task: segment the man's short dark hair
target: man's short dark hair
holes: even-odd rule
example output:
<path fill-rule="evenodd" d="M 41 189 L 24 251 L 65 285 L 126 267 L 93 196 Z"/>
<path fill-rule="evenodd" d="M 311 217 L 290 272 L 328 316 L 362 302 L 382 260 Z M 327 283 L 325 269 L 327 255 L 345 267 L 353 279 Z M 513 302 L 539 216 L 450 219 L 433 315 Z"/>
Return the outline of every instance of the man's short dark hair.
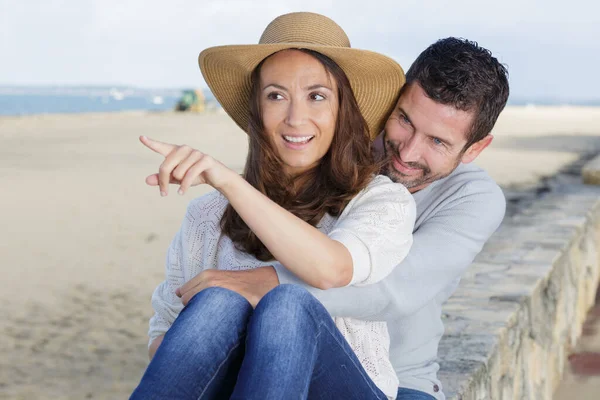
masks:
<path fill-rule="evenodd" d="M 449 37 L 436 42 L 423 51 L 411 66 L 406 74 L 407 84 L 418 83 L 430 99 L 445 105 L 449 105 L 463 111 L 474 112 L 475 117 L 464 150 L 490 133 L 500 113 L 505 106 L 509 95 L 508 72 L 505 66 L 496 59 L 489 50 L 481 47 L 475 42 L 460 38 Z"/>

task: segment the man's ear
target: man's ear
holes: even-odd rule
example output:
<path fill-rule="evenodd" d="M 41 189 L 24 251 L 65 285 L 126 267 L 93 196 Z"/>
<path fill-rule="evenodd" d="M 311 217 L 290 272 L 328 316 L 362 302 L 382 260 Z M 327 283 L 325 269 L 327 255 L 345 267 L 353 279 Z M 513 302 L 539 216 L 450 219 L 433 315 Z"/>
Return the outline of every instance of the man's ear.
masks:
<path fill-rule="evenodd" d="M 479 154 L 487 147 L 490 145 L 494 137 L 489 133 L 487 136 L 471 145 L 464 153 L 461 159 L 461 163 L 469 163 L 476 159 Z"/>

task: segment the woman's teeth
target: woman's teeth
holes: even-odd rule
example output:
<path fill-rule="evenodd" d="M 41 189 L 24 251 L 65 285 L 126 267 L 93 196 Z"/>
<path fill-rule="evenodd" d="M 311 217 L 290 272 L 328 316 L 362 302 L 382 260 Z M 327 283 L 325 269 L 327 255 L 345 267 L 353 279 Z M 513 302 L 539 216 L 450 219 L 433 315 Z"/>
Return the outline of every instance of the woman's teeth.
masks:
<path fill-rule="evenodd" d="M 286 136 L 285 135 L 283 136 L 286 141 L 293 143 L 306 143 L 313 138 L 315 137 L 313 136 L 306 136 L 302 137 Z"/>

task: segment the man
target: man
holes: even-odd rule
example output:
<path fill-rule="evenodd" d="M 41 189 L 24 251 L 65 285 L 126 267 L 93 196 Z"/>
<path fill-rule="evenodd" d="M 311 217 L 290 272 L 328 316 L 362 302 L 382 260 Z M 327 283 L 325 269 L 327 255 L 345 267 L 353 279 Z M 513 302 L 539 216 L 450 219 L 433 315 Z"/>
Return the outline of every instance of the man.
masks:
<path fill-rule="evenodd" d="M 434 43 L 421 54 L 407 72 L 407 82 L 378 142 L 379 148 L 388 158 L 384 173 L 397 182 L 405 185 L 413 193 L 417 206 L 417 218 L 414 231 L 414 243 L 407 258 L 385 279 L 379 283 L 361 287 L 347 287 L 322 291 L 307 286 L 281 266 L 238 272 L 207 270 L 189 282 L 181 296 L 185 305 L 194 294 L 209 286 L 222 286 L 242 294 L 254 305 L 271 289 L 281 283 L 292 283 L 304 286 L 323 304 L 332 316 L 387 322 L 391 341 L 390 356 L 400 383 L 398 399 L 445 399 L 435 372 L 440 368 L 436 362 L 438 345 L 444 329 L 441 317 L 442 305 L 455 290 L 463 273 L 502 221 L 505 210 L 505 200 L 501 190 L 484 171 L 471 163 L 492 141 L 491 131 L 508 98 L 509 90 L 506 70 L 489 51 L 468 40 L 448 38 Z M 151 347 L 151 355 L 158 344 Z"/>

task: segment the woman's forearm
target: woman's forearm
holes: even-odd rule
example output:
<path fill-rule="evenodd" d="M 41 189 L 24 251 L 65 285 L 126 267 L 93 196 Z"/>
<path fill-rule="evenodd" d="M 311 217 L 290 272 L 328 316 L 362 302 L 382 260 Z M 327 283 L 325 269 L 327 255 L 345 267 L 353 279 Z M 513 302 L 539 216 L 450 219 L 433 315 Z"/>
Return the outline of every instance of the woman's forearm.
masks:
<path fill-rule="evenodd" d="M 146 178 L 147 184 L 160 187 L 161 194 L 167 195 L 169 183 L 180 184 L 179 193 L 184 194 L 189 187 L 204 183 L 211 185 L 225 195 L 233 207 L 250 228 L 270 251 L 276 259 L 308 284 L 323 289 L 345 285 L 351 282 L 353 277 L 353 259 L 347 248 L 341 243 L 330 238 L 314 227 L 285 210 L 259 192 L 240 176 L 212 157 L 186 146 L 179 146 L 152 140 L 143 136 L 139 138 L 145 146 L 165 157 L 158 172 Z"/>
<path fill-rule="evenodd" d="M 156 337 L 151 343 L 148 350 L 149 352 L 149 359 L 152 360 L 158 348 L 162 342 L 164 335 L 163 335 Z"/>
<path fill-rule="evenodd" d="M 322 289 L 344 286 L 352 281 L 353 269 L 353 263 L 351 254 L 345 246 L 339 242 L 330 238 L 319 230 L 284 209 L 258 191 L 240 176 L 219 189 L 228 199 L 230 203 L 240 216 L 279 262 L 305 282 L 312 286 Z"/>

